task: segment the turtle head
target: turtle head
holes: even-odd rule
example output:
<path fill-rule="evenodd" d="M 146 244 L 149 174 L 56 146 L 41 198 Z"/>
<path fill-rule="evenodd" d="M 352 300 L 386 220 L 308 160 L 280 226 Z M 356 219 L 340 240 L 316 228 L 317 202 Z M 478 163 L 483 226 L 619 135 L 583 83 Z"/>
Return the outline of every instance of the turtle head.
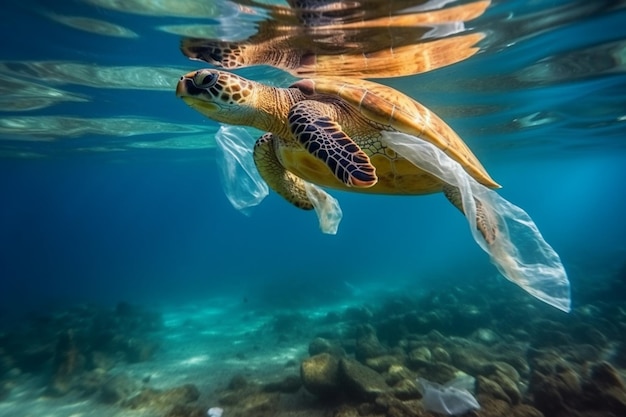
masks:
<path fill-rule="evenodd" d="M 176 95 L 184 100 L 188 105 L 209 118 L 221 122 L 240 125 L 250 125 L 256 112 L 256 94 L 259 84 L 228 72 L 211 69 L 201 69 L 182 76 L 179 81 L 176 88 Z"/>

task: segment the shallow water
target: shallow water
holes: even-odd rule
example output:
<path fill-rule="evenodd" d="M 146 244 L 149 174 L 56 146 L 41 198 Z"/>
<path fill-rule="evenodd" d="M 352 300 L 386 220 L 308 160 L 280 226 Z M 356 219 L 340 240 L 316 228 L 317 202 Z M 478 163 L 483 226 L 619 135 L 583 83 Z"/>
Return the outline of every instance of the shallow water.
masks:
<path fill-rule="evenodd" d="M 582 323 L 599 327 L 610 341 L 600 357 L 622 366 L 612 353 L 621 349 L 620 327 L 608 328 L 582 317 L 595 310 L 594 320 L 623 323 L 626 238 L 624 179 L 626 175 L 626 2 L 615 1 L 394 2 L 367 2 L 367 8 L 327 13 L 325 22 L 292 12 L 284 2 L 113 1 L 101 0 L 19 2 L 10 0 L 1 15 L 0 96 L 0 321 L 6 330 L 0 332 L 0 382 L 11 389 L 0 390 L 0 415 L 111 415 L 127 413 L 163 415 L 163 409 L 129 410 L 119 405 L 106 405 L 74 388 L 58 398 L 47 394 L 52 364 L 51 355 L 28 367 L 29 359 L 11 357 L 14 347 L 53 352 L 54 334 L 37 342 L 32 336 L 32 314 L 81 316 L 66 310 L 92 303 L 106 309 L 123 300 L 163 314 L 163 327 L 153 333 L 142 328 L 139 335 L 157 341 L 161 348 L 147 361 L 130 365 L 122 359 L 111 370 L 140 379 L 152 374 L 150 385 L 162 389 L 189 382 L 199 386 L 201 406 L 211 407 L 238 367 L 249 379 L 265 383 L 270 376 L 298 373 L 298 364 L 307 354 L 307 345 L 317 334 L 349 333 L 355 322 L 341 320 L 318 323 L 317 318 L 369 303 L 378 333 L 388 304 L 400 294 L 421 302 L 432 294 L 484 293 L 489 310 L 507 306 L 533 316 L 533 320 L 564 320 L 566 328 Z M 366 54 L 373 71 L 388 71 L 379 81 L 400 90 L 434 111 L 455 129 L 501 186 L 500 195 L 527 211 L 563 261 L 572 285 L 572 320 L 563 318 L 502 278 L 473 240 L 463 217 L 440 195 L 413 197 L 372 196 L 332 191 L 345 213 L 337 236 L 322 235 L 313 213 L 297 210 L 272 192 L 248 217 L 230 207 L 219 181 L 214 137 L 220 126 L 189 108 L 173 94 L 180 75 L 211 65 L 185 57 L 179 46 L 185 36 L 241 42 L 259 32 L 289 34 L 280 49 L 317 55 L 318 69 L 333 71 L 340 56 Z M 415 44 L 457 46 L 438 68 L 392 66 L 384 45 L 392 43 L 398 56 Z M 255 65 L 235 70 L 240 75 L 277 86 L 289 86 L 304 69 Z M 470 14 L 464 22 L 410 24 L 442 11 Z M 315 414 L 321 403 L 311 400 L 304 405 L 288 399 L 272 410 Z M 388 18 L 408 15 L 409 24 L 383 22 L 365 31 L 356 24 L 365 18 Z M 285 311 L 307 325 L 271 328 Z M 436 328 L 445 336 L 469 337 L 470 333 L 452 325 Z M 6 336 L 23 335 L 22 343 L 8 345 Z M 454 304 L 433 304 L 432 309 L 455 311 Z M 497 331 L 508 335 L 505 323 Z M 495 329 L 493 321 L 481 326 Z"/>

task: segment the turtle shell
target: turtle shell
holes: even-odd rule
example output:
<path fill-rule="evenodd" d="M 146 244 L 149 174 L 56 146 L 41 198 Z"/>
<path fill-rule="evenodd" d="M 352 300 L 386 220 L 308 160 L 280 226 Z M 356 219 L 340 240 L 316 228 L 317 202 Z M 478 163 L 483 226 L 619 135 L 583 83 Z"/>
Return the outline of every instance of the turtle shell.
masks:
<path fill-rule="evenodd" d="M 456 132 L 434 113 L 416 101 L 392 88 L 366 80 L 338 78 L 302 79 L 291 86 L 301 90 L 305 95 L 312 96 L 318 94 L 337 97 L 350 105 L 365 117 L 383 126 L 387 126 L 401 132 L 416 136 L 433 144 L 461 165 L 476 181 L 490 188 L 496 188 L 500 187 L 490 176 L 477 158 Z"/>

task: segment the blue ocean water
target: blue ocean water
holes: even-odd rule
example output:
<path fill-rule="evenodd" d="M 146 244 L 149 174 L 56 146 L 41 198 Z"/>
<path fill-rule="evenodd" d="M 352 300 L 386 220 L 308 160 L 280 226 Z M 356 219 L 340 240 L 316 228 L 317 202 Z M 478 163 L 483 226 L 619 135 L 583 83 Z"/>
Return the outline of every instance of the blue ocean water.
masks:
<path fill-rule="evenodd" d="M 26 311 L 85 303 L 109 305 L 124 301 L 145 306 L 198 309 L 243 302 L 270 312 L 303 308 L 310 312 L 335 302 L 370 300 L 396 290 L 416 296 L 470 284 L 480 292 L 481 282 L 499 275 L 487 256 L 473 240 L 465 219 L 440 194 L 416 197 L 376 196 L 333 191 L 345 214 L 336 236 L 321 234 L 314 213 L 297 210 L 273 192 L 247 217 L 230 206 L 219 180 L 214 137 L 220 125 L 187 107 L 173 92 L 180 75 L 211 65 L 184 57 L 179 48 L 182 36 L 201 36 L 236 41 L 251 37 L 283 2 L 227 1 L 132 1 L 94 0 L 18 2 L 5 1 L 0 19 L 0 243 L 0 320 L 6 322 Z M 485 35 L 473 57 L 421 74 L 377 80 L 400 90 L 433 110 L 455 129 L 502 187 L 500 195 L 529 212 L 546 240 L 558 252 L 571 280 L 574 309 L 588 302 L 584 295 L 616 279 L 626 280 L 626 186 L 626 2 L 619 1 L 538 0 L 534 1 L 493 1 L 483 14 L 465 23 L 464 31 Z M 262 65 L 235 70 L 240 75 L 275 85 L 288 86 L 296 77 L 280 69 Z M 499 276 L 502 292 L 531 302 L 531 297 Z M 467 5 L 470 1 L 451 1 L 433 8 Z M 614 294 L 621 301 L 626 294 Z"/>
<path fill-rule="evenodd" d="M 191 1 L 189 17 L 138 3 L 125 7 L 93 2 L 28 6 L 9 1 L 1 29 L 8 41 L 3 48 L 2 176 L 2 260 L 6 302 L 35 302 L 53 297 L 106 299 L 197 296 L 223 286 L 246 285 L 277 279 L 363 281 L 389 279 L 429 284 L 429 272 L 451 277 L 474 270 L 478 276 L 492 267 L 476 247 L 461 218 L 441 196 L 389 198 L 338 193 L 345 215 L 338 237 L 321 236 L 312 214 L 299 212 L 272 194 L 251 217 L 244 217 L 230 207 L 219 186 L 211 140 L 218 126 L 187 108 L 173 93 L 177 75 L 208 65 L 186 59 L 179 50 L 180 37 L 158 29 L 167 25 L 202 24 L 218 33 L 230 30 L 251 32 L 264 9 L 238 16 L 202 15 L 202 6 Z M 463 137 L 503 188 L 501 194 L 527 211 L 570 269 L 601 259 L 600 265 L 623 258 L 626 226 L 618 213 L 623 213 L 624 141 L 623 11 L 614 3 L 539 2 L 532 8 L 509 2 L 493 5 L 474 25 L 489 32 L 484 50 L 465 62 L 428 73 L 388 80 L 391 84 L 438 112 Z M 94 22 L 81 30 L 53 16 L 86 17 L 128 28 L 134 37 L 109 36 L 97 32 Z M 240 71 L 251 78 L 289 80 L 288 76 L 265 66 Z"/>

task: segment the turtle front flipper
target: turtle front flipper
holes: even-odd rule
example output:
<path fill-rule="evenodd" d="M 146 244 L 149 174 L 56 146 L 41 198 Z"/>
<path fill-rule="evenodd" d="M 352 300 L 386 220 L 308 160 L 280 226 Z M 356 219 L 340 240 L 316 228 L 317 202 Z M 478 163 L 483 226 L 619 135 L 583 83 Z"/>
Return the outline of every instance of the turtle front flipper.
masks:
<path fill-rule="evenodd" d="M 266 133 L 257 140 L 254 147 L 253 158 L 258 171 L 269 187 L 295 206 L 302 209 L 309 210 L 313 209 L 313 204 L 308 198 L 303 180 L 299 177 L 284 168 L 277 158 L 272 141 L 274 140 L 272 133 Z"/>
<path fill-rule="evenodd" d="M 334 174 L 337 179 L 348 186 L 359 187 L 372 187 L 378 179 L 375 173 L 375 168 L 371 163 L 368 155 L 341 129 L 340 125 L 323 113 L 323 104 L 317 101 L 305 100 L 294 105 L 289 112 L 288 119 L 290 129 L 293 134 L 308 152 L 325 163 Z"/>
<path fill-rule="evenodd" d="M 488 244 L 491 245 L 496 239 L 497 229 L 497 225 L 486 210 L 483 204 L 478 199 L 474 198 L 476 206 L 476 227 Z M 447 184 L 445 184 L 443 188 L 444 194 L 449 201 L 463 213 L 464 213 L 461 193 L 458 187 Z"/>

